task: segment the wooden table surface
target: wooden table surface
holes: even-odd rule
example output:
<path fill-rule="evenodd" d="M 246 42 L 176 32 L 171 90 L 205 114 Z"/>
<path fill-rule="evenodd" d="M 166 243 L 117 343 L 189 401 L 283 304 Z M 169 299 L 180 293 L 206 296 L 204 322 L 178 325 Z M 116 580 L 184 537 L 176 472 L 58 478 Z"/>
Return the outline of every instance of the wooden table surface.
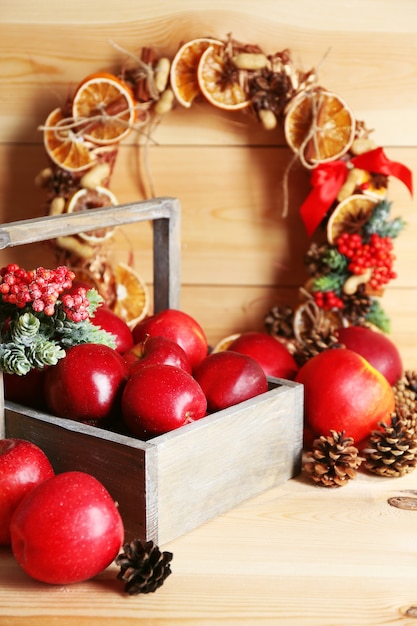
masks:
<path fill-rule="evenodd" d="M 391 506 L 387 499 L 393 497 L 417 498 L 417 471 L 400 479 L 387 479 L 361 474 L 347 486 L 334 490 L 316 487 L 300 476 L 249 501 L 161 548 L 173 551 L 172 573 L 163 586 L 153 594 L 130 597 L 124 594 L 122 585 L 115 577 L 118 569 L 113 565 L 95 579 L 81 584 L 54 587 L 31 581 L 19 568 L 8 549 L 0 550 L 0 626 L 80 626 L 145 624 L 149 626 L 170 625 L 246 625 L 281 624 L 295 626 L 356 626 L 417 625 L 417 509 L 405 510 Z"/>

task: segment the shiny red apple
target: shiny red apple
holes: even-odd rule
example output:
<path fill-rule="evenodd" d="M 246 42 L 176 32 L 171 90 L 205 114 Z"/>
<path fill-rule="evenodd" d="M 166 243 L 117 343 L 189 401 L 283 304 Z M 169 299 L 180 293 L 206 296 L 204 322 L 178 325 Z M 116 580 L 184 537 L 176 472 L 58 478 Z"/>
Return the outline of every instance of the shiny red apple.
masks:
<path fill-rule="evenodd" d="M 227 349 L 245 354 L 256 360 L 265 372 L 266 376 L 293 380 L 299 368 L 295 360 L 286 347 L 272 336 L 262 332 L 252 331 L 242 333 L 231 342 Z"/>
<path fill-rule="evenodd" d="M 198 322 L 190 315 L 182 311 L 175 309 L 165 309 L 165 310 L 143 319 L 133 329 L 133 338 L 135 344 L 144 340 L 147 335 L 152 336 L 163 336 L 174 341 L 180 345 L 187 355 L 193 369 L 204 359 L 208 352 L 208 343 L 204 331 Z"/>
<path fill-rule="evenodd" d="M 207 399 L 208 412 L 213 412 L 227 408 L 267 391 L 268 385 L 266 376 L 260 365 L 250 356 L 229 350 L 209 354 L 194 371 L 194 377 L 200 385 Z"/>
<path fill-rule="evenodd" d="M 205 416 L 207 405 L 205 396 L 201 388 L 193 376 L 183 369 L 164 364 L 153 364 L 139 368 L 134 375 L 129 378 L 123 391 L 121 404 L 123 420 L 129 431 L 141 437 L 155 436 L 175 429 L 185 424 L 199 419 Z"/>
<path fill-rule="evenodd" d="M 134 342 L 132 332 L 126 322 L 105 305 L 100 305 L 96 310 L 94 314 L 90 319 L 91 323 L 112 334 L 115 338 L 116 343 L 115 348 L 119 353 L 124 353 L 134 346 Z"/>
<path fill-rule="evenodd" d="M 305 425 L 313 436 L 327 435 L 330 430 L 343 431 L 357 443 L 367 437 L 380 421 L 389 422 L 391 415 L 395 408 L 395 400 L 393 390 L 386 378 L 365 359 L 354 351 L 343 348 L 327 349 L 308 360 L 299 370 L 296 381 L 304 385 Z"/>
<path fill-rule="evenodd" d="M 20 503 L 13 515 L 10 526 L 12 550 L 19 564 L 28 575 L 42 582 L 61 585 L 83 581 L 94 577 L 112 563 L 121 548 L 124 538 L 124 529 L 122 519 L 115 503 L 107 490 L 95 477 L 83 472 L 72 471 L 59 474 L 42 483 L 30 492 Z"/>
<path fill-rule="evenodd" d="M 388 336 L 380 332 L 367 327 L 357 326 L 350 326 L 345 328 L 340 328 L 336 331 L 339 341 L 347 348 L 356 352 L 362 356 L 387 378 L 388 382 L 392 385 L 399 381 L 403 373 L 403 365 L 401 356 L 397 347 Z"/>
<path fill-rule="evenodd" d="M 46 406 L 43 390 L 43 382 L 47 367 L 43 369 L 32 369 L 27 374 L 22 375 L 3 373 L 4 389 L 5 400 L 17 403 L 39 410 L 45 410 Z"/>
<path fill-rule="evenodd" d="M 130 375 L 140 367 L 152 364 L 164 364 L 182 368 L 189 373 L 191 373 L 191 366 L 188 358 L 186 354 L 179 344 L 163 336 L 156 336 L 152 337 L 148 336 L 143 341 L 135 345 L 122 356 L 129 367 Z"/>
<path fill-rule="evenodd" d="M 53 467 L 42 449 L 33 443 L 22 439 L 8 438 L 0 440 L 0 545 L 9 545 L 11 541 L 10 534 L 10 524 L 11 518 L 20 501 L 36 486 L 54 475 Z"/>
<path fill-rule="evenodd" d="M 56 365 L 49 368 L 45 376 L 44 392 L 47 405 L 50 411 L 57 416 L 80 421 L 92 421 L 103 420 L 115 416 L 118 412 L 121 393 L 128 376 L 128 367 L 120 354 L 115 350 L 105 345 L 99 344 L 80 344 L 69 349 L 64 358 L 60 359 Z"/>

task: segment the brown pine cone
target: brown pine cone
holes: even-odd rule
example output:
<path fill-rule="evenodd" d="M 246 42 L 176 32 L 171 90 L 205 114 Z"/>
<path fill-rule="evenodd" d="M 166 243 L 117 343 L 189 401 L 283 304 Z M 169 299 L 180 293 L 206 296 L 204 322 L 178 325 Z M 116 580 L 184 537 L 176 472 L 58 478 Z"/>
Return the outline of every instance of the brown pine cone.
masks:
<path fill-rule="evenodd" d="M 372 298 L 366 294 L 364 285 L 360 285 L 357 290 L 353 295 L 348 295 L 342 294 L 343 308 L 343 317 L 352 325 L 358 326 L 365 324 L 372 305 Z"/>
<path fill-rule="evenodd" d="M 325 350 L 342 346 L 334 330 L 328 328 L 322 330 L 312 329 L 308 335 L 304 335 L 301 342 L 297 340 L 294 344 L 295 347 L 294 358 L 300 367 L 310 359 Z"/>
<path fill-rule="evenodd" d="M 264 320 L 266 331 L 271 335 L 276 337 L 293 338 L 293 321 L 294 313 L 293 309 L 288 306 L 277 306 L 279 305 L 273 307 L 265 317 Z"/>
<path fill-rule="evenodd" d="M 403 378 L 407 388 L 414 392 L 417 398 L 417 371 L 410 370 L 406 370 Z"/>
<path fill-rule="evenodd" d="M 405 372 L 404 376 L 393 386 L 395 401 L 395 413 L 398 419 L 402 422 L 403 426 L 408 433 L 410 437 L 415 435 L 417 432 L 417 396 L 412 386 L 412 382 L 410 386 L 410 380 L 413 380 L 413 373 Z"/>
<path fill-rule="evenodd" d="M 398 477 L 413 471 L 417 465 L 417 439 L 414 426 L 410 428 L 403 418 L 397 414 L 393 414 L 390 425 L 381 422 L 378 429 L 373 430 L 369 439 L 369 447 L 364 450 L 365 460 L 365 468 L 374 473 L 386 477 Z"/>
<path fill-rule="evenodd" d="M 116 559 L 116 564 L 121 568 L 117 576 L 118 579 L 125 581 L 125 591 L 130 595 L 136 595 L 143 593 L 155 592 L 161 586 L 165 580 L 171 573 L 170 563 L 174 555 L 169 552 L 161 552 L 159 548 L 151 541 L 144 543 L 137 539 L 123 545 L 123 551 Z"/>
<path fill-rule="evenodd" d="M 353 444 L 353 439 L 350 437 L 345 437 L 345 433 L 331 430 L 329 436 L 321 436 L 313 442 L 312 450 L 307 453 L 304 465 L 304 471 L 313 481 L 326 487 L 340 487 L 346 485 L 350 479 L 355 478 L 358 468 L 361 464 L 363 459 L 359 455 L 359 451 Z"/>

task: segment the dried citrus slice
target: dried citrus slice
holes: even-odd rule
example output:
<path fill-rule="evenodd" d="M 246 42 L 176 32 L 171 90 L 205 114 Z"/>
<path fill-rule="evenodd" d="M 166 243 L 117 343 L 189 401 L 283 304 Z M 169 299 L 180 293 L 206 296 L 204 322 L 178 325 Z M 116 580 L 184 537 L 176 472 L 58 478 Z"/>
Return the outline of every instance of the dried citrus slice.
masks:
<path fill-rule="evenodd" d="M 301 344 L 312 335 L 312 331 L 325 332 L 341 327 L 344 323 L 342 318 L 337 311 L 329 311 L 321 309 L 315 302 L 313 298 L 308 298 L 306 301 L 298 305 L 294 311 L 293 324 L 293 330 L 295 339 Z"/>
<path fill-rule="evenodd" d="M 170 74 L 170 79 L 171 87 L 178 102 L 185 107 L 189 108 L 196 97 L 201 94 L 197 76 L 197 70 L 202 53 L 211 45 L 224 45 L 218 40 L 207 38 L 198 38 L 190 41 L 181 46 L 174 57 L 171 65 Z"/>
<path fill-rule="evenodd" d="M 368 197 L 362 194 L 355 194 L 350 196 L 338 204 L 330 216 L 327 226 L 327 239 L 330 244 L 335 244 L 338 238 L 342 233 L 346 232 L 350 234 L 356 233 L 360 233 L 364 225 L 369 219 L 373 211 L 379 200 Z"/>
<path fill-rule="evenodd" d="M 290 103 L 285 115 L 284 132 L 287 143 L 294 152 L 299 155 L 302 162 L 306 167 L 313 167 L 319 163 L 337 159 L 347 152 L 354 138 L 355 132 L 355 121 L 352 111 L 340 97 L 333 93 L 318 88 L 313 90 L 304 91 L 293 99 Z"/>
<path fill-rule="evenodd" d="M 69 213 L 107 207 L 110 206 L 116 206 L 118 202 L 114 194 L 107 188 L 99 186 L 93 189 L 82 188 L 73 194 L 69 200 L 65 211 Z M 114 228 L 103 228 L 88 232 L 81 232 L 78 236 L 88 242 L 97 245 L 110 238 L 114 232 Z"/>
<path fill-rule="evenodd" d="M 63 112 L 60 108 L 56 108 L 48 116 L 44 126 L 43 137 L 45 150 L 53 162 L 62 169 L 74 172 L 82 171 L 91 168 L 94 164 L 96 159 L 94 154 L 91 150 L 92 146 L 85 142 L 84 138 L 76 132 L 76 127 L 72 118 L 65 117 Z"/>
<path fill-rule="evenodd" d="M 113 307 L 114 312 L 120 317 L 132 328 L 149 313 L 150 300 L 149 293 L 146 285 L 143 279 L 133 268 L 126 264 L 122 263 L 118 263 L 115 268 L 114 272 L 116 297 Z"/>
<path fill-rule="evenodd" d="M 212 351 L 212 353 L 220 352 L 228 349 L 232 342 L 240 336 L 240 333 L 236 333 L 225 337 L 220 340 L 214 347 Z"/>
<path fill-rule="evenodd" d="M 228 110 L 237 110 L 248 107 L 250 102 L 245 91 L 239 81 L 239 71 L 231 62 L 228 58 L 226 46 L 222 45 L 212 45 L 207 48 L 201 56 L 197 71 L 198 83 L 201 91 L 207 100 L 215 107 Z"/>
<path fill-rule="evenodd" d="M 131 132 L 136 118 L 135 99 L 128 85 L 114 75 L 107 73 L 95 73 L 83 80 L 76 90 L 72 104 L 72 112 L 74 119 L 83 124 L 83 137 L 97 144 L 107 145 L 119 142 Z"/>

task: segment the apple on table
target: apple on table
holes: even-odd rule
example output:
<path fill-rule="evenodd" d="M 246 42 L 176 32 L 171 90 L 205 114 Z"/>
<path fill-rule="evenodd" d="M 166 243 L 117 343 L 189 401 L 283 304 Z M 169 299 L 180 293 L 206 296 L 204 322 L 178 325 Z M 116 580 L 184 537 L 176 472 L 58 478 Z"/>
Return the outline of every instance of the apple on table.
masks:
<path fill-rule="evenodd" d="M 29 441 L 13 438 L 0 439 L 0 545 L 9 545 L 11 540 L 10 535 L 10 521 L 15 510 L 22 499 L 36 486 L 54 475 L 54 470 L 48 458 L 41 448 Z"/>
<path fill-rule="evenodd" d="M 330 430 L 343 431 L 347 437 L 352 437 L 357 444 L 366 438 L 381 421 L 387 422 L 395 409 L 395 398 L 393 390 L 385 377 L 364 358 L 357 353 L 346 348 L 334 348 L 323 351 L 310 359 L 299 369 L 296 381 L 304 385 L 305 422 L 307 431 L 312 436 L 327 435 Z"/>
<path fill-rule="evenodd" d="M 116 503 L 101 482 L 88 473 L 77 471 L 68 471 L 57 475 L 43 482 L 28 493 L 19 504 L 12 517 L 10 525 L 11 542 L 13 554 L 24 571 L 33 578 L 42 582 L 53 584 L 68 584 L 90 579 L 105 569 L 116 558 L 124 540 L 124 529 L 123 522 Z"/>

